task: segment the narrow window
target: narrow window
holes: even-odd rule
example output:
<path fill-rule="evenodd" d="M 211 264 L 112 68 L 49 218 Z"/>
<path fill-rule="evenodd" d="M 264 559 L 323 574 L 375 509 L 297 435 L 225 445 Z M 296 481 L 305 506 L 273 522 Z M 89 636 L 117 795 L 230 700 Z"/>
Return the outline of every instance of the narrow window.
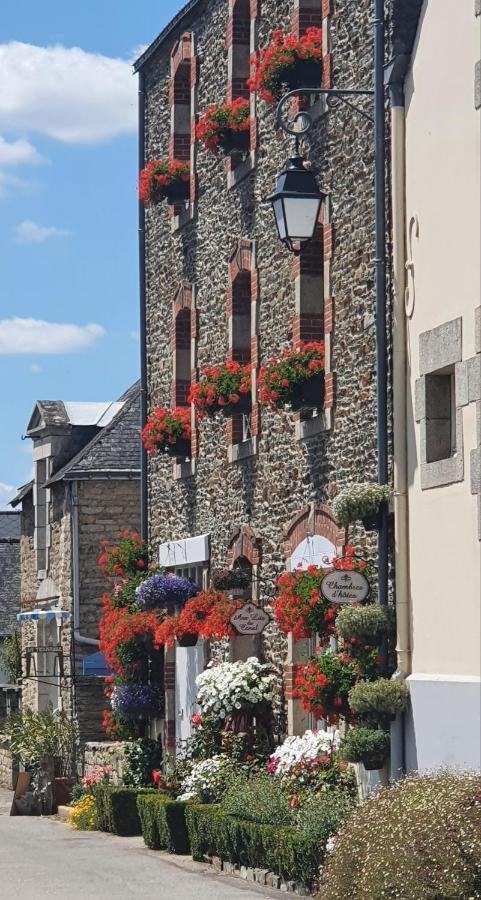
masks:
<path fill-rule="evenodd" d="M 452 457 L 456 452 L 456 423 L 455 400 L 455 382 L 454 367 L 425 375 L 426 427 L 426 462 L 433 462 Z"/>

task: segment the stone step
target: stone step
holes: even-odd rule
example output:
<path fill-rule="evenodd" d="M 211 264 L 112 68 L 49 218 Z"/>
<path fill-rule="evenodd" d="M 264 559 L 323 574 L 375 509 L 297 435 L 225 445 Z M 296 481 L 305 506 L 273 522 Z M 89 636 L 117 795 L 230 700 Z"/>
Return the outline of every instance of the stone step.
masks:
<path fill-rule="evenodd" d="M 73 807 L 59 805 L 57 809 L 57 813 L 58 817 L 64 820 L 68 820 L 72 812 Z"/>

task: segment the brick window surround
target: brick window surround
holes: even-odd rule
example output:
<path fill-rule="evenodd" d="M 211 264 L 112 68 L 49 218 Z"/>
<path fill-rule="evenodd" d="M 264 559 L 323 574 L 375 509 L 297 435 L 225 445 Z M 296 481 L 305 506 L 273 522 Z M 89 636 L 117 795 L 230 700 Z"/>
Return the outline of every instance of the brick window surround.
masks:
<path fill-rule="evenodd" d="M 171 52 L 171 75 L 169 89 L 169 102 L 171 117 L 171 131 L 169 141 L 169 158 L 190 163 L 191 178 L 190 183 L 190 195 L 188 205 L 181 203 L 169 208 L 172 230 L 178 230 L 194 216 L 194 205 L 197 199 L 196 156 L 195 130 L 197 105 L 198 59 L 194 52 L 195 39 L 193 33 L 185 32 L 174 45 Z"/>
<path fill-rule="evenodd" d="M 253 603 L 259 604 L 259 569 L 262 558 L 262 545 L 261 540 L 249 526 L 244 525 L 236 527 L 231 534 L 226 555 L 226 562 L 228 567 L 231 568 L 237 564 L 242 566 L 242 562 L 252 568 L 252 585 L 250 597 Z"/>
<path fill-rule="evenodd" d="M 249 100 L 251 123 L 249 154 L 246 159 L 240 154 L 234 154 L 227 159 L 227 185 L 230 190 L 246 177 L 255 167 L 257 160 L 258 133 L 256 116 L 257 108 L 257 101 L 255 93 L 251 94 L 247 85 L 247 81 L 251 73 L 251 55 L 256 52 L 258 44 L 258 24 L 260 0 L 229 0 L 229 8 L 226 39 L 227 59 L 228 70 L 227 75 L 227 100 L 230 102 L 240 97 Z"/>
<path fill-rule="evenodd" d="M 196 306 L 195 286 L 188 282 L 182 282 L 175 295 L 172 304 L 171 344 L 173 364 L 173 375 L 171 396 L 172 406 L 188 406 L 188 397 L 191 385 L 197 380 L 197 356 L 198 312 Z M 196 428 L 195 411 L 192 406 L 192 428 L 191 461 L 187 462 L 178 458 L 174 460 L 174 477 L 179 478 L 192 474 L 195 469 L 195 459 L 198 454 L 198 433 Z"/>
<path fill-rule="evenodd" d="M 260 423 L 259 408 L 257 401 L 257 369 L 259 361 L 258 312 L 258 277 L 255 256 L 256 252 L 255 243 L 249 240 L 239 240 L 230 257 L 227 294 L 228 352 L 229 358 L 244 364 L 252 363 L 252 409 L 250 415 L 234 414 L 229 417 L 227 424 L 227 437 L 229 461 L 233 462 L 256 453 Z"/>

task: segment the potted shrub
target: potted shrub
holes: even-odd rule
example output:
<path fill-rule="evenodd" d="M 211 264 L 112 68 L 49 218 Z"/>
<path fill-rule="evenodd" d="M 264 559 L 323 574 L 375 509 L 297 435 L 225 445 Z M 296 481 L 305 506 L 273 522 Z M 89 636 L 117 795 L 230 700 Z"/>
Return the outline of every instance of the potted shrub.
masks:
<path fill-rule="evenodd" d="M 382 768 L 390 750 L 390 734 L 385 731 L 363 727 L 357 727 L 349 730 L 342 744 L 341 755 L 347 762 L 356 763 L 362 762 L 366 770 L 376 770 Z"/>
<path fill-rule="evenodd" d="M 174 457 L 190 457 L 191 451 L 191 414 L 189 408 L 178 407 L 171 409 L 161 407 L 152 411 L 142 432 L 143 445 L 151 457 L 160 451 Z"/>
<path fill-rule="evenodd" d="M 186 201 L 189 197 L 190 185 L 190 169 L 189 164 L 176 160 L 169 161 L 157 160 L 151 160 L 140 173 L 139 184 L 139 196 L 145 206 L 154 205 L 166 199 L 168 205 L 172 205 Z"/>
<path fill-rule="evenodd" d="M 251 121 L 250 116 L 250 105 L 248 101 L 242 98 L 238 98 L 232 102 L 223 104 L 219 106 L 213 104 L 201 118 L 196 127 L 196 140 L 201 141 L 210 152 L 217 156 L 221 152 L 226 155 L 236 152 L 247 152 L 249 145 Z"/>
<path fill-rule="evenodd" d="M 372 682 L 361 682 L 353 687 L 349 694 L 349 703 L 354 714 L 367 723 L 381 723 L 385 725 L 399 713 L 403 712 L 406 708 L 409 691 L 407 683 L 403 681 L 395 681 L 382 678 Z"/>
<path fill-rule="evenodd" d="M 379 528 L 382 510 L 389 500 L 391 492 L 389 485 L 379 485 L 368 483 L 352 484 L 340 492 L 334 500 L 333 505 L 334 514 L 339 524 L 344 527 L 356 521 L 362 521 L 366 530 L 374 530 Z"/>
<path fill-rule="evenodd" d="M 207 415 L 212 418 L 219 412 L 228 417 L 234 413 L 246 412 L 250 409 L 251 393 L 251 374 L 252 368 L 249 364 L 244 366 L 235 361 L 228 361 L 218 366 L 208 367 L 203 369 L 200 381 L 193 385 L 190 391 L 189 400 L 194 406 L 200 419 Z"/>
<path fill-rule="evenodd" d="M 269 405 L 275 409 L 289 406 L 294 410 L 323 406 L 324 399 L 324 371 L 325 359 L 323 342 L 304 342 L 298 341 L 292 350 L 285 350 L 279 358 L 272 358 L 266 366 L 261 367 L 259 378 L 259 397 L 262 404 Z"/>
<path fill-rule="evenodd" d="M 392 632 L 394 624 L 393 609 L 375 604 L 368 604 L 364 606 L 345 606 L 340 609 L 336 618 L 336 629 L 338 633 L 344 640 L 349 641 L 353 639 L 362 642 L 378 643 L 382 637 Z"/>
<path fill-rule="evenodd" d="M 315 566 L 310 566 L 305 570 L 299 569 L 285 573 L 279 577 L 277 584 L 279 592 L 272 604 L 274 615 L 279 626 L 283 632 L 287 634 L 291 632 L 296 640 L 318 634 L 321 644 L 326 644 L 335 633 L 335 625 L 336 607 L 326 600 L 322 594 L 320 586 L 326 571 Z"/>
<path fill-rule="evenodd" d="M 309 28 L 303 36 L 298 38 L 279 30 L 273 31 L 271 44 L 253 57 L 252 64 L 254 69 L 252 77 L 247 81 L 251 91 L 257 91 L 260 97 L 268 103 L 273 105 L 285 92 L 301 87 L 321 87 L 322 73 L 322 31 L 318 28 Z"/>

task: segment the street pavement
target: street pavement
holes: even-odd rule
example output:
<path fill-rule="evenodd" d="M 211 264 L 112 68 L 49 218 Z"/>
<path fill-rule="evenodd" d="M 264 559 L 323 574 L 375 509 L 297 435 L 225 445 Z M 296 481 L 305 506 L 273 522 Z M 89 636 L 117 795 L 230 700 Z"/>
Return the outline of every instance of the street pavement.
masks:
<path fill-rule="evenodd" d="M 252 885 L 241 880 L 215 873 L 210 866 L 197 863 L 186 857 L 176 857 L 146 849 L 141 838 L 124 838 L 96 832 L 76 832 L 64 823 L 54 819 L 34 817 L 8 817 L 12 793 L 0 790 L 0 900 L 44 900 L 60 897 L 70 900 L 138 900 L 229 900 L 277 900 L 294 895 Z"/>

